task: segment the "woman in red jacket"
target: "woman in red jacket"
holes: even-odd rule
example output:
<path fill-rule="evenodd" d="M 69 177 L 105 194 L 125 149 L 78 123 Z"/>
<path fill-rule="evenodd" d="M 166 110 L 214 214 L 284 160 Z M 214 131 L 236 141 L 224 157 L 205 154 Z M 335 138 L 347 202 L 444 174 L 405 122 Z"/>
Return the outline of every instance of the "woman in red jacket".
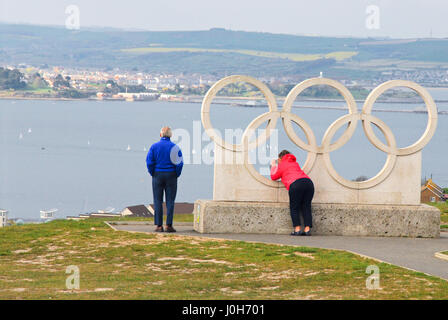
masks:
<path fill-rule="evenodd" d="M 290 234 L 294 236 L 304 235 L 309 236 L 311 235 L 310 230 L 312 227 L 312 219 L 311 204 L 314 193 L 314 186 L 312 181 L 304 172 L 296 161 L 296 157 L 287 150 L 284 150 L 279 154 L 278 165 L 276 160 L 271 160 L 271 179 L 276 180 L 280 179 L 289 192 L 290 206 L 290 212 L 294 228 L 294 231 Z M 299 216 L 300 212 L 303 214 L 305 228 L 303 232 L 301 228 L 300 220 Z"/>

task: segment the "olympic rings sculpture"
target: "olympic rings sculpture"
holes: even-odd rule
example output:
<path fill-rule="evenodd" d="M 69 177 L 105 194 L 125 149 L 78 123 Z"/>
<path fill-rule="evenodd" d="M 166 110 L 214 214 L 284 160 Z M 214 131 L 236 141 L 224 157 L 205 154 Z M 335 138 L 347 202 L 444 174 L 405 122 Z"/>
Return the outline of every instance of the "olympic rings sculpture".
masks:
<path fill-rule="evenodd" d="M 205 130 L 215 144 L 230 151 L 245 153 L 244 162 L 246 168 L 255 179 L 268 186 L 276 188 L 282 187 L 280 183 L 269 179 L 263 176 L 249 163 L 247 155 L 249 150 L 259 145 L 268 139 L 272 129 L 276 128 L 277 120 L 281 118 L 288 137 L 300 148 L 308 152 L 307 158 L 303 167 L 304 172 L 310 172 L 318 155 L 322 155 L 327 170 L 331 177 L 340 184 L 352 189 L 366 189 L 374 187 L 383 181 L 390 175 L 399 156 L 407 156 L 420 151 L 430 141 L 434 134 L 437 126 L 437 107 L 430 94 L 422 87 L 414 82 L 399 80 L 391 80 L 380 85 L 369 94 L 365 102 L 361 113 L 358 112 L 356 101 L 348 89 L 338 81 L 325 78 L 314 78 L 303 81 L 294 87 L 287 96 L 284 102 L 282 110 L 278 110 L 276 99 L 270 89 L 263 82 L 248 76 L 234 75 L 222 79 L 215 83 L 209 90 L 203 100 L 201 114 L 201 119 Z M 244 131 L 241 144 L 230 144 L 220 137 L 211 124 L 210 115 L 211 102 L 222 88 L 236 82 L 246 82 L 258 88 L 264 96 L 268 104 L 269 111 L 255 118 Z M 398 148 L 392 131 L 383 121 L 371 114 L 372 108 L 377 99 L 386 91 L 395 87 L 407 87 L 418 93 L 425 103 L 428 114 L 427 126 L 423 135 L 412 145 L 402 148 Z M 345 179 L 337 173 L 332 164 L 330 157 L 330 153 L 340 148 L 350 140 L 356 129 L 358 120 L 362 121 L 364 131 L 369 141 L 377 148 L 387 154 L 387 159 L 384 166 L 377 175 L 366 181 L 356 182 Z M 339 118 L 331 124 L 325 133 L 320 146 L 318 146 L 313 131 L 305 121 L 290 111 L 296 98 L 306 89 L 316 85 L 329 85 L 340 92 L 347 104 L 348 114 Z M 266 128 L 266 135 L 261 135 L 253 142 L 249 142 L 249 136 L 265 121 L 269 122 Z M 299 138 L 293 129 L 292 122 L 296 123 L 304 132 L 308 143 Z M 372 128 L 372 123 L 378 127 L 385 137 L 387 145 L 383 144 L 377 137 Z M 336 142 L 331 143 L 332 139 L 339 128 L 348 123 L 347 129 Z"/>

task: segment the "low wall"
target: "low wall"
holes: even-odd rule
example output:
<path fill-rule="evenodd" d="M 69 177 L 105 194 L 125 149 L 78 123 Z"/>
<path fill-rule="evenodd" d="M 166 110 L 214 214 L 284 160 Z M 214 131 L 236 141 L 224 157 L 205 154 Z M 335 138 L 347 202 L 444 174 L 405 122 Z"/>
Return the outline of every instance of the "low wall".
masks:
<path fill-rule="evenodd" d="M 343 204 L 325 204 L 313 203 L 312 207 L 313 217 L 313 224 L 312 235 L 373 236 L 400 237 L 422 237 L 429 238 L 440 237 L 440 211 L 436 208 L 424 204 L 412 206 L 398 205 L 365 205 Z M 292 224 L 290 216 L 288 203 L 244 202 L 196 200 L 194 210 L 194 230 L 200 233 L 228 233 L 289 234 L 292 230 Z"/>

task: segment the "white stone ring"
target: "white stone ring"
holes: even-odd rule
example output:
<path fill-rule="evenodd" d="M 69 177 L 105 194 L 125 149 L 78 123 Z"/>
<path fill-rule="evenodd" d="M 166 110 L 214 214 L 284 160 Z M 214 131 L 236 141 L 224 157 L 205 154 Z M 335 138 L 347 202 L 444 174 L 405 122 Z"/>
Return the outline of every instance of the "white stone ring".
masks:
<path fill-rule="evenodd" d="M 207 133 L 214 142 L 223 148 L 235 152 L 244 152 L 244 166 L 256 180 L 268 186 L 282 188 L 281 183 L 269 179 L 263 176 L 256 170 L 249 160 L 249 151 L 264 143 L 270 136 L 272 131 L 276 126 L 278 118 L 282 119 L 283 125 L 288 136 L 298 147 L 308 152 L 307 158 L 303 166 L 304 172 L 310 172 L 315 162 L 317 154 L 322 154 L 327 170 L 332 178 L 340 184 L 352 189 L 368 189 L 384 181 L 392 171 L 398 156 L 410 155 L 419 151 L 430 141 L 435 132 L 437 125 L 437 109 L 434 101 L 426 89 L 413 82 L 398 80 L 394 80 L 383 83 L 372 91 L 367 98 L 360 114 L 358 111 L 356 102 L 349 90 L 339 82 L 325 78 L 314 78 L 306 80 L 295 86 L 289 93 L 284 102 L 282 111 L 278 111 L 276 99 L 270 89 L 260 81 L 248 76 L 236 75 L 224 78 L 213 85 L 207 93 L 203 101 L 201 115 L 202 123 Z M 269 111 L 255 118 L 244 131 L 241 144 L 230 144 L 222 139 L 213 128 L 210 119 L 210 110 L 211 102 L 219 91 L 227 85 L 236 82 L 247 82 L 258 88 L 264 96 L 268 104 Z M 384 122 L 371 114 L 372 108 L 378 97 L 386 91 L 395 87 L 407 87 L 417 92 L 425 103 L 428 113 L 428 122 L 425 132 L 417 142 L 405 148 L 398 148 L 392 131 Z M 377 175 L 367 181 L 357 182 L 348 180 L 339 175 L 333 166 L 330 157 L 330 153 L 344 146 L 352 137 L 356 129 L 359 119 L 363 124 L 364 132 L 371 143 L 380 150 L 388 154 L 386 163 Z M 336 89 L 343 97 L 347 104 L 349 113 L 333 122 L 325 132 L 321 145 L 318 146 L 313 132 L 309 125 L 301 118 L 291 112 L 292 106 L 296 98 L 306 89 L 315 85 L 327 85 Z M 266 134 L 258 136 L 254 142 L 249 142 L 252 135 L 259 126 L 267 120 Z M 387 145 L 383 144 L 376 136 L 372 128 L 371 123 L 375 124 L 385 136 Z M 292 122 L 296 123 L 304 132 L 307 139 L 307 143 L 298 137 L 292 127 Z M 331 143 L 332 139 L 339 128 L 348 123 L 347 127 L 343 134 L 335 143 Z"/>
<path fill-rule="evenodd" d="M 234 75 L 222 79 L 214 84 L 208 91 L 202 103 L 201 116 L 202 123 L 205 130 L 211 139 L 213 141 L 225 149 L 232 151 L 243 151 L 243 144 L 230 144 L 221 138 L 221 137 L 212 126 L 210 118 L 210 109 L 212 100 L 213 100 L 218 92 L 227 85 L 238 82 L 245 82 L 251 84 L 259 89 L 263 94 L 269 106 L 269 112 L 263 115 L 269 116 L 267 130 L 269 135 L 276 126 L 278 109 L 275 97 L 269 88 L 262 82 L 254 78 L 246 76 Z M 261 135 L 251 147 L 255 147 L 266 141 L 269 136 Z M 248 131 L 250 126 L 245 130 Z"/>

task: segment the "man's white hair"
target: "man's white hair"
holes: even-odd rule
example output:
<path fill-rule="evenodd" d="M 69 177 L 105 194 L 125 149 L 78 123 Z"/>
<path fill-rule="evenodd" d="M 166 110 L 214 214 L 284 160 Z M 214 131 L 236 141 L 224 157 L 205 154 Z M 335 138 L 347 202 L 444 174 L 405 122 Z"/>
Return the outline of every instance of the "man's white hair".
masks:
<path fill-rule="evenodd" d="M 169 126 L 165 126 L 161 129 L 160 133 L 162 137 L 166 137 L 171 138 L 172 136 L 172 131 L 170 127 Z"/>

